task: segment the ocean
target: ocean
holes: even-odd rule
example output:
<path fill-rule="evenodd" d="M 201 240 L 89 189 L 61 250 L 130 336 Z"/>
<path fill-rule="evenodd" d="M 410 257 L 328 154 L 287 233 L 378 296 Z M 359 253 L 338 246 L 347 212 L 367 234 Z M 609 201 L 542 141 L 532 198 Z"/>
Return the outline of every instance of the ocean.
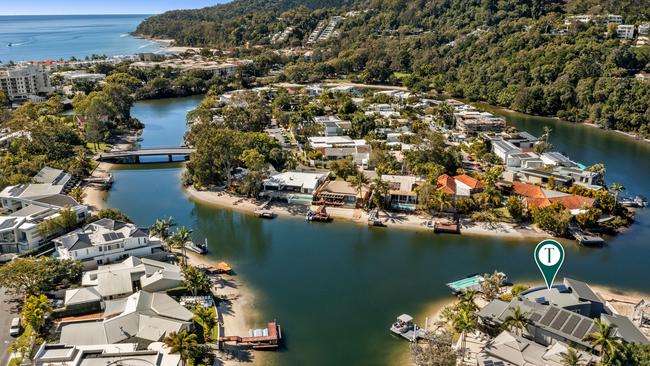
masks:
<path fill-rule="evenodd" d="M 138 24 L 150 15 L 44 15 L 42 16 L 0 16 L 0 61 L 4 63 L 11 61 L 33 61 L 68 59 L 72 57 L 81 58 L 95 54 L 108 56 L 133 54 L 143 52 L 156 52 L 162 49 L 157 43 L 151 41 L 132 37 L 129 33 L 135 30 Z"/>

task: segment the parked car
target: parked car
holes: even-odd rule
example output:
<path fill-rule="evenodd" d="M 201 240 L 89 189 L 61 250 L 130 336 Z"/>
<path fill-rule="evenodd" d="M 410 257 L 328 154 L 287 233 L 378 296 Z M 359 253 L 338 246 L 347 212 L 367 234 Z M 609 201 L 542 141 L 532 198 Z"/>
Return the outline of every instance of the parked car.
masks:
<path fill-rule="evenodd" d="M 12 336 L 18 336 L 20 332 L 20 328 L 21 326 L 19 317 L 16 317 L 12 319 L 9 333 Z"/>

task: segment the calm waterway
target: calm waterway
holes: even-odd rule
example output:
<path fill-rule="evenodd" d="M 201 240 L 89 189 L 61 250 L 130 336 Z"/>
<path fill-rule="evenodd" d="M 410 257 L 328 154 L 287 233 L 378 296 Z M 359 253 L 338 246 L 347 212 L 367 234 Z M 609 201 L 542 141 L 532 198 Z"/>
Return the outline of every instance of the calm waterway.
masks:
<path fill-rule="evenodd" d="M 179 182 L 180 166 L 145 166 L 115 170 L 115 183 L 107 198 L 107 205 L 121 209 L 140 225 L 150 225 L 156 218 L 172 216 L 181 224 L 192 227 L 196 240 L 208 237 L 212 258 L 229 261 L 242 279 L 255 290 L 260 313 L 258 326 L 268 319 L 278 319 L 286 333 L 285 350 L 264 356 L 265 365 L 394 365 L 405 356 L 408 345 L 388 335 L 388 327 L 395 317 L 404 312 L 414 314 L 421 323 L 430 305 L 450 297 L 445 283 L 471 273 L 498 269 L 506 272 L 514 282 L 539 278 L 532 255 L 535 242 L 482 237 L 435 235 L 431 233 L 389 229 L 375 229 L 347 223 L 309 224 L 300 219 L 261 220 L 254 217 L 193 202 L 184 195 Z M 511 113 L 504 113 L 509 123 L 538 135 L 546 124 L 552 126 L 551 142 L 575 160 L 588 164 L 601 162 L 606 163 L 608 180 L 623 183 L 631 193 L 650 196 L 650 145 L 593 128 Z M 650 258 L 650 219 L 647 212 L 641 212 L 635 225 L 626 234 L 607 239 L 609 245 L 602 249 L 590 249 L 568 244 L 565 264 L 559 275 L 615 287 L 650 292 L 646 269 Z M 135 103 L 132 114 L 146 124 L 142 144 L 146 146 L 179 144 L 185 124 L 185 112 L 201 100 L 193 97 Z"/>
<path fill-rule="evenodd" d="M 127 55 L 144 52 L 156 52 L 162 49 L 154 42 L 133 37 L 129 35 L 148 15 L 44 15 L 42 16 L 0 16 L 0 61 L 5 63 L 9 61 L 53 60 L 68 59 L 72 57 L 81 58 L 95 54 L 111 56 L 118 55 Z"/>

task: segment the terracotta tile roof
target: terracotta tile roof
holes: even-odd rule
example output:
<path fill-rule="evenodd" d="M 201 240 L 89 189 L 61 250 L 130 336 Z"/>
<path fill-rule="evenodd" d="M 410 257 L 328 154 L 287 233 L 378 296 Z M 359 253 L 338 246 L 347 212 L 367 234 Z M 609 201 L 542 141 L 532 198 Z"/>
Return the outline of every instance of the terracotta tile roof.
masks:
<path fill-rule="evenodd" d="M 441 190 L 445 193 L 453 195 L 456 193 L 456 184 L 454 178 L 453 178 L 446 174 L 444 174 L 438 177 L 437 186 L 437 190 Z"/>
<path fill-rule="evenodd" d="M 541 187 L 531 184 L 524 183 L 519 181 L 513 181 L 513 193 L 522 196 L 529 198 L 545 199 L 546 197 Z"/>
<path fill-rule="evenodd" d="M 456 180 L 459 181 L 468 186 L 472 189 L 483 188 L 484 188 L 484 184 L 480 181 L 470 176 L 463 174 L 464 175 L 459 175 L 452 177 Z"/>
<path fill-rule="evenodd" d="M 587 207 L 593 207 L 595 199 L 587 197 L 576 195 L 571 195 L 565 196 L 560 197 L 550 198 L 551 203 L 558 202 L 563 203 L 564 207 L 570 210 L 581 209 L 586 206 Z"/>

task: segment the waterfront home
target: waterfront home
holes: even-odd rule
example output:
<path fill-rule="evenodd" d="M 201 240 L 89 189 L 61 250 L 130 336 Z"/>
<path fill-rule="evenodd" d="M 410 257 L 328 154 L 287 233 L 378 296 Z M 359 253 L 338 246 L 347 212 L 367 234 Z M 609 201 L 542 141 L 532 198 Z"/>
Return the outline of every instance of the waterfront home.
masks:
<path fill-rule="evenodd" d="M 275 174 L 269 178 L 264 180 L 262 189 L 261 196 L 282 200 L 291 203 L 295 203 L 307 205 L 311 204 L 314 198 L 314 194 L 321 185 L 325 182 L 330 173 L 321 173 L 290 171 L 281 173 Z"/>
<path fill-rule="evenodd" d="M 507 318 L 517 308 L 524 313 L 528 321 L 526 332 L 531 340 L 544 346 L 550 346 L 559 342 L 573 345 L 577 348 L 590 352 L 595 351 L 591 343 L 585 340 L 586 336 L 597 329 L 594 319 L 600 319 L 604 322 L 613 326 L 615 331 L 615 335 L 621 338 L 624 342 L 644 344 L 650 344 L 648 340 L 632 322 L 629 318 L 612 314 L 605 301 L 591 289 L 589 285 L 581 281 L 565 278 L 562 284 L 556 285 L 549 289 L 545 286 L 529 289 L 521 293 L 509 302 L 498 299 L 487 304 L 478 314 L 480 328 L 489 333 L 498 332 Z"/>
<path fill-rule="evenodd" d="M 388 182 L 390 186 L 389 193 L 386 199 L 389 208 L 394 210 L 403 211 L 415 211 L 417 208 L 417 193 L 415 189 L 418 185 L 422 183 L 422 179 L 416 176 L 394 175 L 382 175 L 381 180 Z"/>
<path fill-rule="evenodd" d="M 62 322 L 61 327 L 60 343 L 68 345 L 99 345 L 121 343 L 137 343 L 145 346 L 155 342 L 161 341 L 172 332 L 188 331 L 192 330 L 192 321 L 194 314 L 164 293 L 152 293 L 144 291 L 140 291 L 125 298 L 104 301 L 104 311 L 100 319 L 96 319 L 67 322 Z"/>
<path fill-rule="evenodd" d="M 88 290 L 94 290 L 92 294 L 98 294 L 102 300 L 119 298 L 130 295 L 139 290 L 144 290 L 148 292 L 159 292 L 180 286 L 184 277 L 181 268 L 176 265 L 146 258 L 139 258 L 131 256 L 121 262 L 108 265 L 100 265 L 97 269 L 84 272 L 82 276 L 82 286 Z M 72 294 L 79 289 L 66 290 L 66 306 L 71 305 L 68 300 L 79 302 Z M 70 299 L 67 298 L 70 292 Z"/>
<path fill-rule="evenodd" d="M 647 82 L 650 81 L 650 73 L 638 73 L 635 75 L 635 79 L 639 81 Z"/>
<path fill-rule="evenodd" d="M 138 343 L 107 344 L 87 346 L 79 345 L 71 345 L 47 343 L 42 343 L 38 349 L 33 359 L 33 366 L 87 366 L 110 365 L 123 365 L 128 362 L 129 365 L 138 366 L 178 366 L 180 363 L 180 355 L 177 353 L 170 353 L 162 348 L 162 344 L 154 344 L 150 345 L 149 349 L 138 349 Z"/>
<path fill-rule="evenodd" d="M 480 193 L 485 187 L 482 182 L 470 176 L 464 174 L 462 175 L 450 176 L 446 174 L 442 174 L 437 181 L 437 190 L 441 191 L 455 197 L 469 197 L 476 193 Z"/>
<path fill-rule="evenodd" d="M 48 194 L 52 186 L 48 184 L 34 184 L 9 187 L 3 191 L 2 202 L 7 204 L 9 215 L 0 215 L 0 253 L 23 253 L 34 249 L 45 243 L 49 238 L 39 230 L 39 225 L 47 220 L 58 218 L 63 210 L 68 208 L 74 212 L 78 223 L 85 221 L 88 216 L 88 210 L 87 206 L 80 204 L 70 196 L 59 194 Z M 10 194 L 4 194 L 6 190 L 11 190 Z M 57 235 L 62 233 L 51 233 Z"/>
<path fill-rule="evenodd" d="M 638 27 L 638 34 L 642 36 L 648 35 L 650 32 L 650 22 L 642 22 Z"/>
<path fill-rule="evenodd" d="M 567 353 L 570 345 L 559 341 L 549 346 L 544 346 L 522 336 L 511 333 L 507 331 L 503 331 L 496 337 L 488 341 L 478 354 L 476 358 L 478 365 L 498 365 L 523 366 L 564 366 L 562 354 Z M 596 365 L 598 358 L 591 353 L 579 350 L 581 365 L 588 366 Z"/>
<path fill-rule="evenodd" d="M 325 161 L 326 160 L 337 160 L 351 158 L 357 165 L 362 166 L 367 165 L 372 151 L 371 145 L 363 139 L 353 139 L 348 136 L 318 136 L 316 137 L 308 137 L 309 145 L 315 150 L 320 151 Z"/>
<path fill-rule="evenodd" d="M 512 181 L 511 193 L 523 198 L 524 201 L 529 209 L 546 207 L 556 202 L 560 203 L 574 215 L 584 212 L 585 208 L 589 208 L 595 206 L 595 200 L 592 198 L 562 192 L 558 191 L 545 189 L 539 186 L 518 181 Z"/>
<path fill-rule="evenodd" d="M 161 240 L 149 237 L 148 229 L 140 228 L 133 224 L 105 218 L 83 226 L 83 228 L 57 238 L 54 241 L 59 258 L 80 260 L 86 269 L 95 268 L 99 265 L 107 264 L 121 260 L 129 256 L 159 258 L 164 257 L 165 253 Z"/>
<path fill-rule="evenodd" d="M 332 136 L 339 136 L 347 133 L 351 128 L 351 121 L 342 120 L 336 116 L 327 115 L 325 116 L 317 116 L 313 117 L 313 122 L 322 128 L 322 135 L 327 137 Z"/>
<path fill-rule="evenodd" d="M 340 180 L 335 180 L 331 181 L 326 181 L 317 191 L 315 195 L 317 202 L 330 206 L 353 208 L 363 207 L 367 201 L 369 193 L 368 189 L 366 187 L 362 187 L 360 192 L 355 186 L 348 182 Z"/>
<path fill-rule="evenodd" d="M 26 207 L 33 200 L 57 194 L 64 194 L 68 192 L 74 183 L 72 176 L 62 170 L 48 167 L 43 167 L 32 179 L 32 184 L 23 184 L 7 187 L 0 192 L 0 202 L 4 210 L 12 212 Z"/>
<path fill-rule="evenodd" d="M 470 136 L 476 136 L 482 133 L 500 133 L 504 131 L 506 127 L 506 123 L 505 119 L 493 115 L 487 112 L 481 112 L 472 110 L 455 112 L 454 114 L 458 131 Z"/>
<path fill-rule="evenodd" d="M 505 166 L 509 167 L 516 166 L 520 166 L 520 160 L 516 158 L 512 158 L 512 155 L 519 154 L 523 153 L 522 149 L 516 146 L 512 143 L 508 141 L 504 140 L 500 138 L 495 138 L 490 140 L 492 148 L 492 152 L 504 162 Z"/>

